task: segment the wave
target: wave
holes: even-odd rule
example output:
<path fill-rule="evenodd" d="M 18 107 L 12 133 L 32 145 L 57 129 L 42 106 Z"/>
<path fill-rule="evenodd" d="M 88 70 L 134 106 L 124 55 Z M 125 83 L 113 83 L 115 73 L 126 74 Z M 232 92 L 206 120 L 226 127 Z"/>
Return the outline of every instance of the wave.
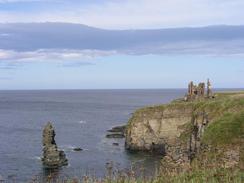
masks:
<path fill-rule="evenodd" d="M 33 157 L 30 158 L 34 160 L 39 160 L 40 161 L 41 160 L 41 156 L 35 156 Z"/>
<path fill-rule="evenodd" d="M 86 124 L 86 121 L 82 120 L 78 122 L 81 124 Z"/>
<path fill-rule="evenodd" d="M 62 145 L 64 146 L 60 146 L 60 150 L 61 149 L 65 151 L 70 151 L 74 149 L 75 147 L 76 149 L 76 146 L 68 145 Z"/>

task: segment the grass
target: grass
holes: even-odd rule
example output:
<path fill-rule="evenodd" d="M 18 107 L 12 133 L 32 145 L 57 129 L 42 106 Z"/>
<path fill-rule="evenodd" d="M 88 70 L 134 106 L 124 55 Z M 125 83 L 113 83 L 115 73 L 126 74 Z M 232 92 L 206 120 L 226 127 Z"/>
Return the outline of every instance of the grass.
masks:
<path fill-rule="evenodd" d="M 134 114 L 133 116 L 139 116 L 143 114 L 145 114 L 149 115 L 158 111 L 162 111 L 166 110 L 177 109 L 181 110 L 186 109 L 192 109 L 197 112 L 198 111 L 204 111 L 202 110 L 209 112 L 211 117 L 217 117 L 221 116 L 224 112 L 234 112 L 239 111 L 244 108 L 244 92 L 238 92 L 236 93 L 217 93 L 215 98 L 213 99 L 199 100 L 188 102 L 186 102 L 181 100 L 177 100 L 170 103 L 161 105 L 145 107 L 137 110 Z"/>
<path fill-rule="evenodd" d="M 219 146 L 226 145 L 238 142 L 240 139 L 244 131 L 244 125 L 241 124 L 244 124 L 244 112 L 240 112 L 238 113 L 227 113 L 225 114 L 217 120 L 210 124 L 209 126 L 204 133 L 203 140 L 204 143 Z"/>
<path fill-rule="evenodd" d="M 114 171 L 109 168 L 107 175 L 103 178 L 97 178 L 93 176 L 88 175 L 80 177 L 58 179 L 60 178 L 53 178 L 50 175 L 45 182 L 50 183 L 207 183 L 205 182 L 212 183 L 242 183 L 244 179 L 244 173 L 237 169 L 229 169 L 214 167 L 211 168 L 207 167 L 202 168 L 198 167 L 194 167 L 194 169 L 178 174 L 173 173 L 175 172 L 165 173 L 162 170 L 158 173 L 151 177 L 146 177 L 143 175 L 135 175 L 135 171 L 131 169 L 130 171 Z M 31 183 L 40 183 L 44 181 L 32 180 Z"/>

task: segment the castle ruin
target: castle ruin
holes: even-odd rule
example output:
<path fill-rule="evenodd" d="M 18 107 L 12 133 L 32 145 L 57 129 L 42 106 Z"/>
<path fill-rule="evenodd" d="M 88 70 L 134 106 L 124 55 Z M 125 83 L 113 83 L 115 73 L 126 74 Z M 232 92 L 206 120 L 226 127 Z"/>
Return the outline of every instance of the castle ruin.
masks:
<path fill-rule="evenodd" d="M 207 88 L 204 82 L 202 82 L 197 85 L 194 84 L 192 80 L 188 85 L 188 92 L 185 97 L 185 100 L 188 101 L 194 100 L 197 99 L 209 98 L 213 98 L 213 94 L 212 92 L 210 80 L 208 78 L 207 83 Z"/>

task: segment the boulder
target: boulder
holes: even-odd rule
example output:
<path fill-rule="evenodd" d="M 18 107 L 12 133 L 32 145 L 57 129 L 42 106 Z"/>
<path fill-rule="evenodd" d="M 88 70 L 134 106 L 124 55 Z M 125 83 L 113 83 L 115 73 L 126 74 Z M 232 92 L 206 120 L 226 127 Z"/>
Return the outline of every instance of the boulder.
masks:
<path fill-rule="evenodd" d="M 108 130 L 108 132 L 115 133 L 120 132 L 121 133 L 125 133 L 126 125 L 121 125 L 123 126 L 118 126 L 111 128 L 113 129 Z"/>
<path fill-rule="evenodd" d="M 125 137 L 125 133 L 126 127 L 125 125 L 121 126 L 117 126 L 112 128 L 112 129 L 106 131 L 110 132 L 106 135 L 106 138 L 123 138 Z"/>
<path fill-rule="evenodd" d="M 79 147 L 75 147 L 77 148 L 73 148 L 73 151 L 82 151 L 83 149 Z"/>
<path fill-rule="evenodd" d="M 107 138 L 123 138 L 126 136 L 122 133 L 109 133 L 111 134 L 107 134 L 106 137 Z"/>
<path fill-rule="evenodd" d="M 63 166 L 68 165 L 68 161 L 64 152 L 64 151 L 58 149 L 58 148 L 55 141 L 55 133 L 53 125 L 49 122 L 48 122 L 43 131 L 43 142 L 42 140 L 43 146 L 43 154 L 42 161 L 45 168 L 57 168 Z"/>
<path fill-rule="evenodd" d="M 4 182 L 5 181 L 3 177 L 0 175 L 0 182 Z"/>

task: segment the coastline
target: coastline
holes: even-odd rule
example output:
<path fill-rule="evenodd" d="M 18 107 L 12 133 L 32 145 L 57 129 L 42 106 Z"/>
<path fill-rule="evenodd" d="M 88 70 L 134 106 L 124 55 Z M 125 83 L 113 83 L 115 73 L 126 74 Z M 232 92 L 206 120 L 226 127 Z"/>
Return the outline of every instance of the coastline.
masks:
<path fill-rule="evenodd" d="M 167 104 L 142 108 L 137 110 L 128 122 L 126 137 L 126 148 L 129 150 L 138 151 L 159 152 L 163 150 L 162 155 L 163 168 L 173 172 L 186 172 L 197 165 L 199 169 L 204 162 L 204 166 L 211 166 L 214 168 L 222 168 L 231 169 L 235 171 L 243 169 L 243 152 L 239 149 L 242 149 L 244 143 L 242 142 L 244 131 L 244 91 L 233 92 L 228 92 L 215 93 L 215 99 L 206 99 L 186 102 L 182 99 L 175 100 Z M 214 165 L 212 158 L 214 157 Z"/>
<path fill-rule="evenodd" d="M 80 170 L 79 169 L 81 168 L 75 166 L 71 158 L 71 164 L 69 167 L 62 169 L 64 170 L 60 170 L 60 176 L 62 176 L 62 171 L 67 175 L 70 174 L 69 178 L 72 179 L 73 175 L 81 176 L 80 180 L 84 174 L 76 174 L 75 172 Z M 77 133 L 82 134 L 84 129 L 88 129 L 86 128 L 90 125 L 91 120 L 87 120 L 86 117 L 82 117 L 83 120 L 87 121 L 87 123 L 81 126 L 77 121 L 80 121 L 80 116 L 78 116 L 78 118 L 74 120 L 74 124 L 72 123 L 67 123 L 67 125 L 75 126 L 77 131 Z M 104 144 L 102 148 L 108 149 L 106 148 L 112 148 L 111 153 L 107 151 L 105 152 L 110 156 L 117 152 L 117 154 L 120 155 L 123 153 L 122 146 L 123 145 L 121 142 L 119 147 L 113 146 L 112 142 L 114 141 L 109 140 L 105 146 Z M 75 156 L 75 157 L 84 159 L 91 154 L 92 147 L 90 147 L 88 151 L 84 151 L 80 153 L 76 153 L 72 151 L 68 151 L 66 152 L 68 157 L 70 157 Z M 56 119 L 55 128 L 57 124 L 57 136 L 59 140 L 60 147 L 62 147 L 66 144 L 62 144 L 62 141 L 66 139 L 62 137 L 62 135 L 65 131 L 66 130 L 62 130 L 62 125 L 61 127 Z M 160 111 L 162 107 L 162 105 L 157 105 L 155 106 L 142 108 L 141 110 L 140 106 L 139 109 L 132 113 L 134 114 L 138 113 L 136 112 L 138 111 L 142 111 L 140 112 L 146 111 L 151 108 L 152 112 L 156 107 Z M 102 136 L 105 138 L 104 135 L 106 130 L 110 129 L 110 127 L 115 126 L 117 125 L 115 123 L 114 125 L 114 120 L 110 120 L 112 121 L 106 125 L 108 127 L 103 128 L 102 133 L 99 138 Z M 71 141 L 71 145 L 75 145 L 75 147 L 79 146 L 85 149 L 86 149 L 86 147 L 85 143 L 81 137 L 80 140 L 76 141 L 76 143 L 72 143 Z M 229 177 L 233 176 L 231 174 L 237 178 L 237 174 L 235 172 L 238 170 L 234 170 L 224 169 L 223 171 L 226 172 L 227 176 Z M 198 173 L 203 174 L 204 173 L 202 167 L 198 167 L 200 168 L 193 170 Z M 172 176 L 170 177 L 161 174 L 157 176 L 163 177 L 163 176 L 168 178 L 169 180 L 173 178 Z M 95 176 L 99 179 L 105 178 L 102 176 L 104 175 L 99 174 Z M 175 99 L 180 97 L 173 97 L 172 96 L 173 103 L 181 102 L 177 100 L 173 100 L 173 98 Z M 116 110 L 116 114 L 121 114 L 121 108 L 117 108 L 120 110 Z M 71 139 L 73 141 L 76 134 L 74 132 Z M 134 104 L 136 103 L 132 102 L 132 107 L 136 109 L 137 108 Z M 123 120 L 118 120 L 117 124 L 120 125 Z M 153 176 L 154 177 L 146 176 L 147 180 L 151 178 L 157 178 Z M 202 103 L 199 107 L 202 109 L 205 105 Z M 157 156 L 155 155 L 150 153 L 146 156 Z M 102 166 L 102 168 L 106 169 L 105 162 Z M 150 169 L 150 167 L 144 166 L 144 169 Z M 168 104 L 167 100 L 163 106 L 168 105 Z M 37 163 L 40 164 L 40 160 L 35 160 Z M 160 101 L 160 97 L 158 100 L 156 97 L 155 101 Z M 41 110 L 41 115 L 45 114 L 45 110 L 44 113 Z M 76 171 L 72 172 L 68 169 L 72 169 Z M 0 174 L 5 178 L 6 178 L 5 174 Z M 127 116 L 131 116 L 131 112 L 127 114 L 129 115 Z M 188 175 L 195 172 L 187 172 L 189 173 Z M 56 98 L 52 98 L 51 100 L 56 100 Z M 63 123 L 65 124 L 66 121 L 64 119 Z M 39 134 L 36 139 L 38 140 L 39 138 Z M 136 159 L 141 161 L 137 156 Z M 140 179 L 140 177 L 138 174 L 137 178 Z M 220 172 L 223 170 L 217 170 L 216 168 L 216 171 L 220 171 Z M 220 99 L 217 103 L 220 102 L 219 104 L 221 103 Z M 44 120 L 39 121 L 43 123 Z M 118 153 L 116 149 L 120 149 L 119 150 Z M 22 119 L 20 118 L 19 117 L 18 121 Z M 182 94 L 179 94 L 179 96 L 182 96 Z M 38 108 L 32 108 L 36 110 Z M 55 114 L 52 111 L 52 115 Z M 91 167 L 94 164 L 90 164 Z M 120 170 L 124 170 L 122 167 Z M 183 175 L 187 176 L 187 173 Z M 121 104 L 117 106 L 119 106 L 123 103 L 118 103 Z M 69 101 L 68 105 L 70 103 L 70 99 Z M 25 124 L 23 120 L 23 125 Z M 146 101 L 145 104 L 148 100 L 144 100 Z M 101 113 L 101 115 L 105 115 L 103 114 Z M 140 100 L 137 101 L 141 101 L 141 98 Z M 36 154 L 39 153 L 38 151 Z M 78 163 L 81 164 L 82 166 L 82 163 Z M 239 174 L 239 172 L 238 175 L 240 178 Z M 163 90 L 159 91 L 162 92 L 162 91 Z M 225 103 L 228 104 L 228 103 L 229 102 Z M 157 170 L 157 171 L 161 172 L 158 170 Z M 150 102 L 153 103 L 155 102 Z M 24 107 L 23 110 L 25 109 Z M 37 132 L 36 130 L 35 133 Z M 79 143 L 82 142 L 84 143 Z M 199 162 L 201 161 L 196 161 Z M 168 162 L 164 163 L 165 164 Z"/>
<path fill-rule="evenodd" d="M 181 99 L 176 99 L 167 104 L 160 105 L 141 108 L 135 111 L 130 119 L 126 128 L 126 143 L 128 143 L 128 139 L 131 134 L 131 130 L 139 123 L 144 123 L 153 120 L 154 124 L 156 118 L 164 118 L 168 120 L 174 118 L 187 121 L 186 123 L 181 123 L 175 128 L 171 129 L 170 133 L 165 133 L 170 137 L 162 142 L 167 143 L 167 152 L 161 153 L 161 165 L 154 176 L 145 176 L 143 173 L 138 175 L 134 169 L 127 171 L 114 169 L 112 164 L 107 164 L 107 173 L 105 177 L 99 178 L 88 175 L 81 178 L 71 178 L 70 182 L 92 182 L 96 183 L 101 182 L 119 183 L 125 182 L 132 183 L 151 182 L 155 183 L 182 182 L 230 182 L 242 182 L 244 177 L 243 170 L 243 163 L 244 159 L 243 154 L 242 138 L 244 127 L 244 91 L 239 92 L 226 92 L 216 93 L 216 97 L 212 100 L 203 100 L 186 102 Z M 203 123 L 208 122 L 202 134 L 195 134 L 194 127 L 188 124 L 192 122 Z M 136 132 L 144 131 L 143 138 L 147 136 L 145 133 L 150 133 L 159 126 L 148 123 L 147 128 L 151 125 L 150 130 L 139 129 Z M 149 153 L 156 153 L 151 149 L 144 146 L 134 149 L 127 148 L 131 151 L 146 151 Z M 164 128 L 166 123 L 173 122 L 180 122 L 174 119 L 165 123 L 160 129 Z M 191 155 L 191 159 L 183 160 L 184 155 Z M 190 137 L 192 143 L 190 146 L 197 149 L 188 149 Z M 197 136 L 201 139 L 191 139 Z M 163 145 L 161 141 L 158 141 L 159 145 Z M 181 132 L 173 133 L 176 130 Z M 227 124 L 228 128 L 223 127 Z M 188 154 L 190 152 L 195 154 Z M 159 138 L 165 138 L 165 136 Z M 222 133 L 217 133 L 219 131 Z"/>

